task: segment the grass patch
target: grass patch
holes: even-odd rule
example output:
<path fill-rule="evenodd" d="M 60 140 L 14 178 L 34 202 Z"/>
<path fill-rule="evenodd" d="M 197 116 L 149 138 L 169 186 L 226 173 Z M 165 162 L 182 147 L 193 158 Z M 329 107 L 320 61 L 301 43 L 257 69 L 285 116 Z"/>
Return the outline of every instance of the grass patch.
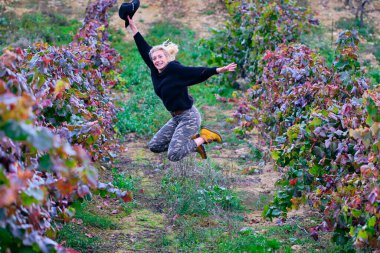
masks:
<path fill-rule="evenodd" d="M 161 191 L 160 195 L 167 210 L 173 214 L 186 215 L 194 215 L 207 216 L 212 214 L 221 213 L 224 211 L 237 211 L 243 209 L 241 202 L 236 193 L 235 193 L 226 186 L 227 183 L 221 172 L 215 170 L 211 167 L 206 165 L 202 168 L 198 168 L 195 164 L 186 164 L 180 169 L 185 172 L 185 174 L 179 173 L 181 175 L 178 175 L 178 170 L 170 170 L 163 178 L 161 184 Z"/>
<path fill-rule="evenodd" d="M 102 229 L 116 229 L 117 225 L 108 217 L 99 216 L 99 215 L 95 213 L 96 212 L 92 210 L 93 206 L 93 203 L 85 200 L 85 201 L 81 203 L 77 202 L 72 205 L 76 210 L 74 218 L 79 219 L 83 220 L 83 225 L 88 226 L 94 227 Z"/>
<path fill-rule="evenodd" d="M 81 226 L 71 223 L 69 223 L 64 226 L 62 230 L 59 231 L 59 234 L 57 240 L 59 242 L 61 242 L 65 241 L 65 242 L 64 246 L 67 247 L 72 248 L 76 250 L 80 250 L 83 252 L 94 252 L 94 251 L 98 246 L 101 241 L 99 237 L 97 236 L 91 237 L 91 238 L 84 233 L 86 233 Z"/>
<path fill-rule="evenodd" d="M 353 245 L 349 243 L 344 245 L 338 245 L 332 242 L 331 239 L 332 233 L 328 232 L 319 232 L 319 240 L 315 241 L 310 235 L 309 233 L 302 229 L 303 226 L 310 227 L 318 224 L 318 221 L 309 220 L 307 221 L 292 221 L 291 224 L 288 224 L 280 226 L 275 226 L 262 228 L 257 232 L 262 234 L 267 238 L 272 238 L 280 241 L 284 247 L 291 247 L 297 244 L 298 252 L 308 252 L 312 253 L 323 252 L 327 253 L 330 252 L 350 253 L 359 252 L 354 250 Z M 299 226 L 295 225 L 298 224 Z"/>
<path fill-rule="evenodd" d="M 208 218 L 184 216 L 177 220 L 175 224 L 177 228 L 176 231 L 177 233 L 174 237 L 170 235 L 164 235 L 161 240 L 157 241 L 156 248 L 160 248 L 164 252 L 170 251 L 167 249 L 176 249 L 175 252 L 242 252 L 255 252 L 259 253 L 270 252 L 275 252 L 280 249 L 284 252 L 291 252 L 288 247 L 283 247 L 279 241 L 275 239 L 268 239 L 256 233 L 250 228 L 239 227 L 239 223 L 233 223 L 231 217 L 226 216 L 220 217 L 214 217 Z"/>
<path fill-rule="evenodd" d="M 93 230 L 116 229 L 119 227 L 113 221 L 107 217 L 101 216 L 92 211 L 93 204 L 89 201 L 85 201 L 81 203 L 77 202 L 72 205 L 76 210 L 74 218 L 78 221 L 82 222 L 73 223 L 73 222 L 65 224 L 58 234 L 57 241 L 61 242 L 65 241 L 65 247 L 69 247 L 74 249 L 83 251 L 88 252 L 92 252 L 96 251 L 97 245 L 101 244 L 101 239 L 97 236 L 93 236 Z"/>
<path fill-rule="evenodd" d="M 124 173 L 119 172 L 116 168 L 113 168 L 112 171 L 112 177 L 113 179 L 112 184 L 116 187 L 122 190 L 130 191 L 134 193 L 136 193 L 141 187 L 141 178 L 139 177 L 134 177 L 130 175 L 127 175 Z"/>
<path fill-rule="evenodd" d="M 39 12 L 26 13 L 19 17 L 13 12 L 4 12 L 0 18 L 0 50 L 9 45 L 16 47 L 26 48 L 30 45 L 36 42 L 46 42 L 53 45 L 62 45 L 70 43 L 73 37 L 82 24 L 76 20 L 68 20 L 65 16 L 55 13 L 43 14 Z"/>

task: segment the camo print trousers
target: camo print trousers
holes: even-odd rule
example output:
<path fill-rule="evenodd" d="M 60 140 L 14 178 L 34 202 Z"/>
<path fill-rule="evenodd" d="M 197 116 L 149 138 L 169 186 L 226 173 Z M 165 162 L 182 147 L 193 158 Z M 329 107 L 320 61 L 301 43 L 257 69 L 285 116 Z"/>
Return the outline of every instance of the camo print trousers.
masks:
<path fill-rule="evenodd" d="M 149 149 L 153 152 L 158 153 L 168 151 L 168 159 L 175 162 L 180 160 L 190 153 L 195 152 L 197 146 L 195 142 L 192 138 L 199 130 L 201 122 L 201 116 L 197 109 L 193 105 L 193 107 L 185 111 L 179 115 L 175 116 L 168 121 L 153 137 L 148 144 Z"/>

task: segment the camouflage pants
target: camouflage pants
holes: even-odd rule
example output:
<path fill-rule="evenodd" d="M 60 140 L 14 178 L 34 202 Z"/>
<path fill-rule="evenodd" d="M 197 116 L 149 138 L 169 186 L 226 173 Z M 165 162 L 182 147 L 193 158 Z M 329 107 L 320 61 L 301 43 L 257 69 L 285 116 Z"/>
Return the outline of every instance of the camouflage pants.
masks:
<path fill-rule="evenodd" d="M 158 153 L 168 151 L 168 159 L 171 161 L 179 161 L 191 152 L 195 152 L 197 146 L 194 140 L 190 139 L 199 131 L 201 120 L 201 116 L 197 109 L 193 105 L 193 107 L 179 115 L 175 116 L 168 121 L 155 135 L 148 144 L 149 148 L 152 152 Z"/>

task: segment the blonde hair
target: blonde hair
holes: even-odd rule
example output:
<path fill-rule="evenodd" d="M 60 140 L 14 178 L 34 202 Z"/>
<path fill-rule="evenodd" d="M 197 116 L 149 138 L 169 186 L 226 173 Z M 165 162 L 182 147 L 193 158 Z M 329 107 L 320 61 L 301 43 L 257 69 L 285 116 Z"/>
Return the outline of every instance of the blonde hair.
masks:
<path fill-rule="evenodd" d="M 167 40 L 168 41 L 166 41 L 159 45 L 154 46 L 151 50 L 150 49 L 149 55 L 152 60 L 152 55 L 154 52 L 162 50 L 165 54 L 169 61 L 174 61 L 179 50 L 179 49 L 178 45 Z"/>

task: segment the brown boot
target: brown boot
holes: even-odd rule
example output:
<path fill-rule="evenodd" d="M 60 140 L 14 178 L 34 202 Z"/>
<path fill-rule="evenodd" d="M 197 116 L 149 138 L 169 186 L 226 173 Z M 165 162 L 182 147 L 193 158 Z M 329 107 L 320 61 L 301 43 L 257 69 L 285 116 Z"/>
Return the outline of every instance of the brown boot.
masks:
<path fill-rule="evenodd" d="M 206 144 L 208 144 L 215 141 L 216 142 L 220 143 L 222 142 L 222 138 L 220 134 L 217 132 L 209 129 L 205 127 L 202 127 L 200 133 L 200 138 L 201 136 L 204 140 Z"/>
<path fill-rule="evenodd" d="M 199 153 L 202 159 L 207 159 L 207 156 L 206 151 L 203 145 L 203 144 L 201 145 L 196 148 L 196 152 Z M 199 134 L 197 134 L 193 136 L 192 139 L 195 139 L 201 137 Z"/>

